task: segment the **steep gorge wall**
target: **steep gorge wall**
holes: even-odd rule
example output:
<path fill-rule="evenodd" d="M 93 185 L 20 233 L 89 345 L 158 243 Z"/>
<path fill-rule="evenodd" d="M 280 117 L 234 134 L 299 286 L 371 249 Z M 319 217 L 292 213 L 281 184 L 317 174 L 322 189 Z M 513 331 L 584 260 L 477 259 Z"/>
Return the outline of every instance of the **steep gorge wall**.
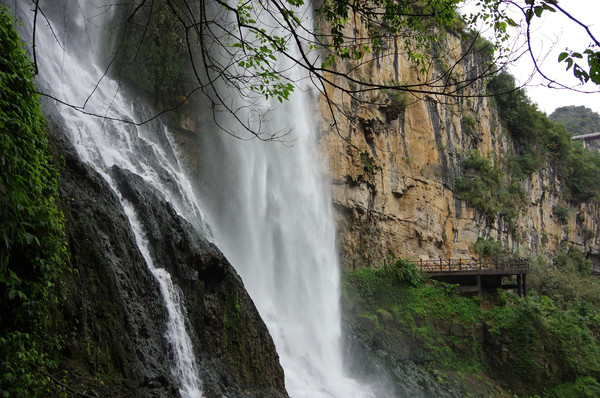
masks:
<path fill-rule="evenodd" d="M 568 223 L 564 224 L 552 213 L 555 206 L 571 206 L 562 199 L 561 186 L 557 171 L 549 164 L 520 183 L 527 196 L 513 231 L 500 217 L 492 221 L 456 195 L 454 185 L 456 178 L 462 176 L 461 161 L 469 151 L 476 150 L 502 168 L 502 160 L 516 145 L 502 126 L 493 99 L 479 96 L 484 90 L 484 80 L 479 79 L 467 89 L 465 97 L 453 98 L 436 94 L 393 93 L 381 90 L 362 93 L 354 100 L 337 90 L 330 90 L 329 95 L 341 107 L 332 114 L 325 100 L 319 104 L 322 121 L 321 144 L 329 164 L 338 231 L 338 241 L 344 269 L 381 266 L 388 255 L 413 259 L 425 258 L 476 257 L 473 246 L 478 237 L 493 238 L 524 255 L 536 255 L 555 250 L 562 240 L 574 244 L 589 254 L 599 254 L 600 215 L 596 204 L 581 204 L 571 210 Z M 393 57 L 379 58 L 377 52 L 364 62 L 370 66 L 352 77 L 384 84 L 394 82 L 417 83 L 444 73 L 436 66 L 424 76 L 401 54 L 401 44 L 392 42 L 387 45 L 394 48 Z M 486 67 L 483 57 L 476 53 L 466 56 L 456 69 L 457 76 L 475 77 L 482 73 Z M 446 50 L 447 64 L 461 57 L 470 45 L 455 35 L 447 35 L 439 45 Z M 403 96 L 407 106 L 397 106 L 397 95 Z M 339 65 L 341 70 L 349 71 L 352 65 Z M 476 120 L 475 128 L 468 126 L 470 120 Z M 337 128 L 331 127 L 335 117 Z M 346 84 L 338 78 L 337 83 Z"/>

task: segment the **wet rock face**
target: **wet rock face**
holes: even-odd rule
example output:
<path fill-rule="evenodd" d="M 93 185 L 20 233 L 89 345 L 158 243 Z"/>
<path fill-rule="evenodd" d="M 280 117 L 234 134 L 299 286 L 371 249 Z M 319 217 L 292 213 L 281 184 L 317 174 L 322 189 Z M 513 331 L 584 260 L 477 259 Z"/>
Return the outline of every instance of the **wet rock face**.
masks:
<path fill-rule="evenodd" d="M 61 177 L 62 210 L 65 216 L 73 273 L 69 274 L 59 288 L 61 298 L 57 326 L 68 333 L 64 366 L 69 371 L 71 384 L 83 391 L 95 391 L 103 395 L 121 395 L 145 397 L 178 396 L 178 385 L 171 372 L 171 355 L 164 337 L 167 316 L 158 285 L 141 256 L 129 223 L 114 192 L 96 172 L 79 160 L 75 152 L 58 128 L 52 128 L 52 137 L 56 152 L 63 155 L 65 162 Z M 114 166 L 109 172 L 117 183 L 123 197 L 135 205 L 151 248 L 151 255 L 155 264 L 168 270 L 183 293 L 188 319 L 188 331 L 192 337 L 206 397 L 286 397 L 283 372 L 272 339 L 237 274 L 217 248 L 202 237 L 162 199 L 160 194 L 150 187 L 139 177 Z"/>
<path fill-rule="evenodd" d="M 72 271 L 59 287 L 61 300 L 60 319 L 62 332 L 68 335 L 65 352 L 66 366 L 72 377 L 72 383 L 84 390 L 93 390 L 102 393 L 126 393 L 134 392 L 135 396 L 159 397 L 177 394 L 177 387 L 168 365 L 167 346 L 164 338 L 166 314 L 157 283 L 150 273 L 138 249 L 126 217 L 114 192 L 96 172 L 79 160 L 76 153 L 58 129 L 53 129 L 52 134 L 58 150 L 65 159 L 60 181 L 61 207 L 65 217 Z"/>
<path fill-rule="evenodd" d="M 144 229 L 155 265 L 167 269 L 182 291 L 202 374 L 201 378 L 207 390 L 231 397 L 275 397 L 285 395 L 282 369 L 279 364 L 279 358 L 267 329 L 243 286 L 241 279 L 220 251 L 203 237 L 199 236 L 189 223 L 176 214 L 175 210 L 138 176 L 113 166 L 110 172 L 124 198 L 134 204 Z"/>

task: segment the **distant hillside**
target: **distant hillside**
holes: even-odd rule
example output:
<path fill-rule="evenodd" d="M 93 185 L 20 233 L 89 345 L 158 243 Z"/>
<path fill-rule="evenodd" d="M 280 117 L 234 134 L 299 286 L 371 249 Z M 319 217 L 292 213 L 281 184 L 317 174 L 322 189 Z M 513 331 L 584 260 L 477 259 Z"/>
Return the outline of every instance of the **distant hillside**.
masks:
<path fill-rule="evenodd" d="M 574 135 L 588 134 L 591 133 L 600 132 L 600 116 L 599 114 L 584 106 L 564 106 L 556 109 L 549 117 L 553 121 L 564 125 L 568 131 Z"/>

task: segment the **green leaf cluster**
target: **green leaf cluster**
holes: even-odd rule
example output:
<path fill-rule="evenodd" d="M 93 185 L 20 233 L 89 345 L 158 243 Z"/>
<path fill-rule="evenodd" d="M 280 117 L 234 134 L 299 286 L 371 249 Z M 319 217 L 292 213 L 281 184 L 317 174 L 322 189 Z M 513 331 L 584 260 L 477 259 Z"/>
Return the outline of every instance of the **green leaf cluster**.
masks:
<path fill-rule="evenodd" d="M 384 269 L 363 269 L 342 274 L 344 298 L 355 312 L 355 319 L 371 334 L 364 339 L 374 342 L 389 355 L 412 360 L 433 370 L 482 374 L 519 396 L 584 397 L 583 391 L 590 393 L 598 390 L 600 375 L 600 292 L 597 280 L 583 277 L 587 260 L 574 248 L 566 248 L 549 264 L 540 259 L 532 269 L 529 297 L 522 298 L 510 292 L 502 291 L 487 295 L 482 302 L 479 298 L 460 295 L 455 286 L 431 281 L 416 286 L 407 284 Z M 548 278 L 547 273 L 550 267 L 563 276 L 556 284 L 540 283 L 539 278 Z M 577 294 L 568 295 L 574 284 Z"/>
<path fill-rule="evenodd" d="M 505 176 L 499 168 L 493 166 L 490 159 L 482 156 L 476 149 L 467 153 L 461 162 L 466 176 L 457 178 L 454 185 L 455 191 L 461 199 L 465 200 L 484 214 L 491 220 L 495 220 L 499 215 L 512 225 L 513 221 L 518 215 L 518 209 L 523 202 L 525 195 L 518 182 L 511 181 L 510 176 Z"/>
<path fill-rule="evenodd" d="M 552 162 L 559 172 L 560 177 L 568 189 L 565 193 L 565 197 L 576 203 L 592 200 L 597 200 L 600 194 L 600 157 L 598 153 L 585 150 L 580 143 L 571 143 L 570 136 L 563 125 L 552 122 L 546 115 L 539 111 L 526 95 L 524 90 L 516 88 L 514 78 L 506 72 L 501 72 L 488 83 L 488 92 L 492 94 L 497 105 L 502 122 L 515 141 L 517 148 L 516 156 L 511 161 L 511 173 L 517 180 L 536 171 L 547 161 Z"/>
<path fill-rule="evenodd" d="M 53 287 L 58 276 L 64 269 L 67 256 L 63 218 L 57 207 L 58 193 L 58 174 L 49 155 L 45 126 L 42 116 L 40 102 L 33 83 L 33 67 L 14 28 L 14 19 L 4 7 L 0 11 L 0 359 L 0 391 L 6 396 L 42 396 L 36 392 L 43 387 L 43 378 L 31 376 L 39 373 L 35 367 L 44 367 L 47 363 L 45 350 L 50 349 L 46 327 L 49 321 L 47 311 L 53 300 Z"/>
<path fill-rule="evenodd" d="M 589 47 L 583 51 L 583 53 L 568 50 L 560 54 L 558 58 L 558 62 L 565 62 L 567 66 L 566 70 L 573 69 L 573 75 L 583 84 L 584 84 L 591 80 L 594 83 L 600 85 L 600 52 L 594 47 Z M 581 66 L 578 60 L 583 60 L 584 56 L 586 58 L 587 66 Z"/>

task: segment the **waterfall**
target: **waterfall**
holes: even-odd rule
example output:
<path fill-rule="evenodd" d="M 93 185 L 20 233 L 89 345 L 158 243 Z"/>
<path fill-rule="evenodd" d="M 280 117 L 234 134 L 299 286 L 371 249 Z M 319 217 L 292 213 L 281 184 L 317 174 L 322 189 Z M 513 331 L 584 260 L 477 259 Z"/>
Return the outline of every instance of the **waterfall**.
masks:
<path fill-rule="evenodd" d="M 285 128 L 288 124 L 288 115 L 294 115 L 293 124 L 296 141 L 291 145 L 251 141 L 247 142 L 226 136 L 221 137 L 225 144 L 206 149 L 208 162 L 218 162 L 222 183 L 202 195 L 217 244 L 241 275 L 248 290 L 275 341 L 286 376 L 286 388 L 293 398 L 335 397 L 339 398 L 369 396 L 357 383 L 344 375 L 341 341 L 340 288 L 339 266 L 335 246 L 335 232 L 329 188 L 318 155 L 313 112 L 310 94 L 303 93 L 292 98 L 290 102 L 279 107 L 272 116 L 272 129 Z"/>
<path fill-rule="evenodd" d="M 202 398 L 201 383 L 198 377 L 198 370 L 191 341 L 186 330 L 185 320 L 180 292 L 173 283 L 170 275 L 166 270 L 156 267 L 148 250 L 148 244 L 146 240 L 140 223 L 132 205 L 126 201 L 122 200 L 125 212 L 129 219 L 135 235 L 138 246 L 152 274 L 159 283 L 160 290 L 163 296 L 168 317 L 166 338 L 170 345 L 174 355 L 175 361 L 173 372 L 181 384 L 180 393 L 183 398 Z"/>
<path fill-rule="evenodd" d="M 180 291 L 173 283 L 168 272 L 153 262 L 144 233 L 133 206 L 123 199 L 107 171 L 114 165 L 139 175 L 149 184 L 158 189 L 180 214 L 184 214 L 190 223 L 206 234 L 204 216 L 195 203 L 192 185 L 183 173 L 169 133 L 159 121 L 139 127 L 129 124 L 86 115 L 68 107 L 60 107 L 60 114 L 70 140 L 82 160 L 93 166 L 98 173 L 102 175 L 120 198 L 133 230 L 139 249 L 160 289 L 168 317 L 165 338 L 171 349 L 174 362 L 172 368 L 173 374 L 180 384 L 180 393 L 183 398 L 199 398 L 203 396 L 192 344 L 185 325 L 186 319 Z M 83 104 L 88 96 L 92 93 L 85 108 L 86 112 L 127 120 L 146 120 L 150 110 L 123 95 L 117 82 L 103 76 L 103 70 L 92 60 L 81 57 L 69 42 L 69 38 L 86 37 L 93 46 L 94 24 L 83 20 L 82 11 L 64 8 L 65 17 L 70 12 L 77 18 L 68 25 L 70 29 L 80 28 L 78 32 L 69 31 L 61 32 L 47 30 L 47 24 L 39 24 L 36 37 L 38 62 L 41 66 L 37 84 L 46 93 L 74 104 Z M 20 2 L 15 16 L 32 25 L 32 13 L 24 2 Z M 23 34 L 32 31 L 26 27 Z"/>
<path fill-rule="evenodd" d="M 341 344 L 340 279 L 330 192 L 325 170 L 318 153 L 314 107 L 310 106 L 317 99 L 312 93 L 299 91 L 285 104 L 264 103 L 271 109 L 271 119 L 266 128 L 274 132 L 293 128 L 294 141 L 288 144 L 238 140 L 218 132 L 208 132 L 201 137 L 204 166 L 204 184 L 192 184 L 183 173 L 169 133 L 158 121 L 142 127 L 88 116 L 67 107 L 61 107 L 61 116 L 69 129 L 70 139 L 82 158 L 96 169 L 118 191 L 106 170 L 115 165 L 135 173 L 163 193 L 179 214 L 206 234 L 205 219 L 210 223 L 215 242 L 238 271 L 274 339 L 286 376 L 286 387 L 293 398 L 321 398 L 371 397 L 370 389 L 345 376 Z M 77 19 L 73 25 L 81 31 L 63 35 L 59 32 L 42 31 L 44 24 L 38 25 L 37 52 L 41 75 L 39 81 L 44 91 L 72 103 L 83 104 L 91 92 L 85 111 L 122 119 L 145 120 L 148 110 L 122 93 L 118 83 L 107 77 L 94 61 L 69 52 L 67 38 L 88 41 L 93 24 Z M 181 384 L 180 393 L 185 397 L 200 397 L 202 389 L 185 323 L 185 315 L 178 290 L 172 283 L 169 274 L 152 261 L 134 207 L 122 200 L 144 258 L 160 286 L 169 317 L 167 340 L 174 354 L 173 372 Z M 31 19 L 31 11 L 20 2 L 22 19 Z M 77 10 L 70 10 L 74 16 L 81 15 Z"/>
<path fill-rule="evenodd" d="M 288 101 L 253 101 L 251 106 L 238 105 L 239 109 L 259 109 L 258 113 L 269 115 L 259 124 L 268 138 L 282 132 L 292 132 L 278 141 L 265 143 L 256 139 L 247 141 L 242 128 L 234 132 L 241 140 L 219 132 L 219 136 L 213 139 L 201 138 L 202 151 L 206 169 L 216 170 L 212 178 L 220 181 L 206 189 L 201 185 L 198 190 L 217 244 L 239 273 L 274 339 L 286 377 L 286 388 L 293 398 L 329 398 L 370 397 L 374 395 L 371 390 L 345 375 L 343 363 L 340 301 L 341 297 L 340 276 L 330 186 L 325 165 L 318 151 L 316 94 L 306 82 L 310 81 L 300 68 L 281 58 L 277 69 L 289 71 L 288 78 L 299 85 Z M 310 10 L 296 10 L 303 27 L 314 24 Z M 266 20 L 265 26 L 278 26 L 276 22 Z M 270 13 L 264 12 L 256 18 L 269 18 Z"/>

